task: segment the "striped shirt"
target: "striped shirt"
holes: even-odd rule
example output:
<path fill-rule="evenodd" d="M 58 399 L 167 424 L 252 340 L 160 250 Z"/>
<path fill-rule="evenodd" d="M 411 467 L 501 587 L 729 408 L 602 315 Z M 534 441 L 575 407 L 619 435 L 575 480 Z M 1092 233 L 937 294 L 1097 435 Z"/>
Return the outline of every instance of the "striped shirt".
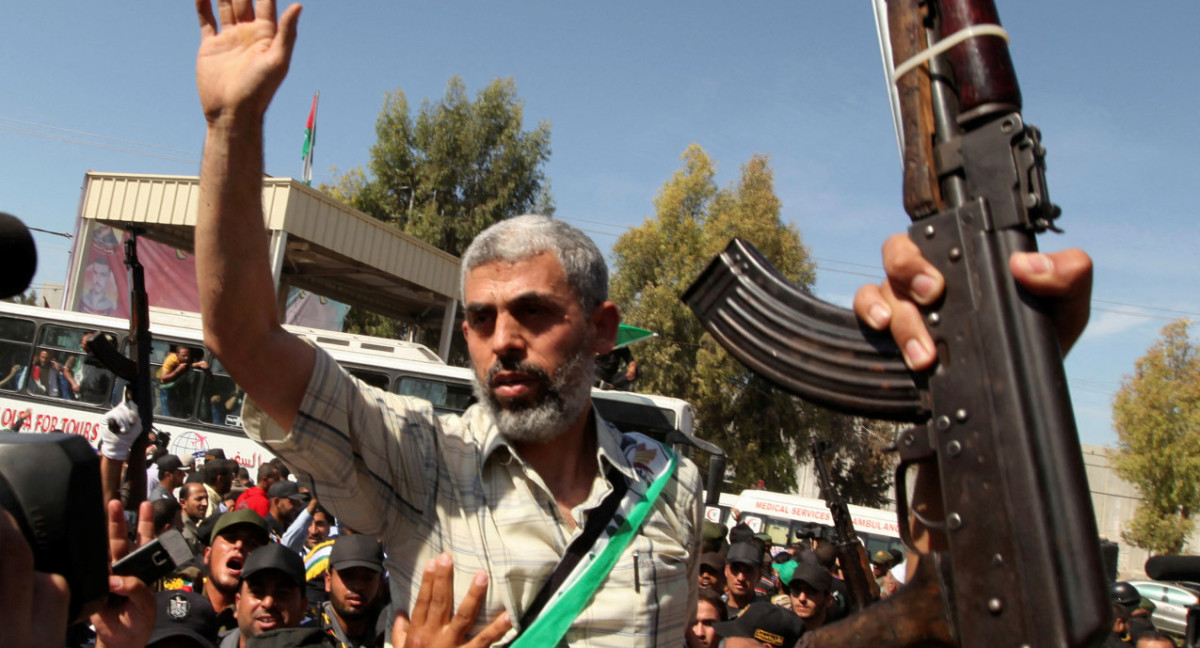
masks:
<path fill-rule="evenodd" d="M 374 389 L 349 376 L 323 351 L 317 348 L 315 368 L 291 432 L 283 431 L 248 399 L 243 420 L 246 431 L 305 477 L 324 507 L 350 528 L 385 540 L 393 599 L 400 609 L 412 609 L 426 562 L 444 551 L 452 553 L 456 597 L 462 598 L 477 571 L 487 571 L 491 582 L 475 632 L 506 609 L 515 622 L 529 606 L 576 534 L 581 533 L 588 512 L 598 506 L 612 489 L 604 475 L 612 465 L 632 481 L 638 477 L 620 447 L 620 431 L 593 415 L 600 467 L 587 500 L 571 512 L 579 527 L 571 529 L 541 478 L 500 435 L 486 409 L 475 405 L 460 416 L 435 414 L 431 403 Z M 683 459 L 639 532 L 564 638 L 571 646 L 681 646 L 697 596 L 701 477 L 693 463 Z"/>

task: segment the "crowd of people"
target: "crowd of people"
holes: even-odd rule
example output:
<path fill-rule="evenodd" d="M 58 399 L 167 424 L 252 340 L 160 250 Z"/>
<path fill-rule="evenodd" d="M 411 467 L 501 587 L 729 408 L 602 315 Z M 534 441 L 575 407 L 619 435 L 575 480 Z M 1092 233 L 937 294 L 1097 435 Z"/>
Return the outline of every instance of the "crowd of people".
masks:
<path fill-rule="evenodd" d="M 773 545 L 769 536 L 755 533 L 743 523 L 726 532 L 725 526 L 706 521 L 704 543 L 698 582 L 700 593 L 695 617 L 686 639 L 687 648 L 709 648 L 743 646 L 792 647 L 807 633 L 862 612 L 853 610 L 850 588 L 844 577 L 837 548 L 828 539 L 803 537 L 786 546 Z M 1158 630 L 1150 619 L 1155 603 L 1141 596 L 1129 582 L 1119 581 L 1110 585 L 1113 624 L 1104 644 L 1105 648 L 1176 648 L 1176 641 Z M 908 554 L 898 549 L 876 551 L 869 559 L 863 551 L 859 557 L 869 563 L 874 582 L 868 605 L 896 594 L 909 578 Z"/>
<path fill-rule="evenodd" d="M 110 503 L 110 538 L 114 560 L 133 547 L 171 531 L 182 533 L 194 555 L 169 574 L 150 584 L 122 584 L 125 602 L 70 629 L 65 645 L 242 648 L 248 646 L 325 646 L 335 648 L 404 646 L 411 627 L 408 612 L 391 605 L 383 544 L 342 525 L 289 476 L 289 469 L 277 459 L 260 466 L 254 483 L 218 450 L 209 452 L 195 470 L 191 460 L 153 450 L 148 477 L 149 497 L 132 520 L 138 532 L 130 532 L 118 500 Z M 851 598 L 834 545 L 828 539 L 804 537 L 782 547 L 742 523 L 730 529 L 707 521 L 703 525 L 697 580 L 698 595 L 684 642 L 687 648 L 792 647 L 808 632 L 851 616 Z M 453 563 L 447 554 L 424 568 L 421 603 L 413 611 L 425 639 L 449 631 L 447 641 L 411 645 L 462 646 L 479 610 L 480 582 L 460 603 L 462 617 L 450 617 Z M 1149 617 L 1155 606 L 1128 583 L 1116 582 L 1110 588 L 1114 623 L 1105 647 L 1176 648 L 1176 641 L 1156 630 Z M 908 578 L 904 552 L 878 550 L 869 560 L 879 599 L 893 595 Z M 486 646 L 503 634 L 495 624 L 469 645 Z M 442 609 L 431 615 L 435 597 Z"/>
<path fill-rule="evenodd" d="M 134 547 L 173 532 L 182 535 L 191 556 L 151 583 L 125 583 L 117 614 L 99 613 L 70 627 L 65 646 L 163 646 L 240 647 L 269 631 L 277 631 L 253 645 L 357 647 L 383 646 L 389 640 L 393 622 L 382 543 L 339 524 L 311 495 L 289 478 L 289 469 L 277 460 L 259 466 L 256 483 L 248 481 L 246 471 L 214 449 L 198 461 L 153 449 L 147 476 L 148 496 L 135 517 L 123 515 L 119 500 L 110 501 L 110 551 L 114 561 Z"/>
<path fill-rule="evenodd" d="M 792 646 L 804 633 L 845 618 L 851 614 L 851 597 L 846 582 L 842 580 L 836 547 L 826 539 L 803 537 L 786 546 L 775 545 L 766 534 L 755 534 L 746 524 L 739 524 L 726 532 L 725 526 L 706 521 L 704 543 L 698 579 L 700 594 L 695 620 L 687 636 L 689 648 L 712 648 L 731 638 L 751 638 L 770 646 Z M 880 598 L 893 594 L 905 578 L 904 555 L 898 550 L 877 552 L 870 560 Z"/>

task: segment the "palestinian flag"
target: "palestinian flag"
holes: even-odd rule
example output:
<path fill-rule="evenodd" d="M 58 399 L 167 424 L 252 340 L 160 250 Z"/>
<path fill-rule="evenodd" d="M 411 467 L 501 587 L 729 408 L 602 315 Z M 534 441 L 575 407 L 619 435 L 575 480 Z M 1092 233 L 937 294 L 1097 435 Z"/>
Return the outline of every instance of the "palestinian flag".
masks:
<path fill-rule="evenodd" d="M 314 96 L 312 106 L 307 121 L 305 131 L 305 138 L 302 150 L 303 165 L 302 180 L 307 185 L 311 185 L 312 165 L 316 134 L 316 120 L 319 91 Z"/>

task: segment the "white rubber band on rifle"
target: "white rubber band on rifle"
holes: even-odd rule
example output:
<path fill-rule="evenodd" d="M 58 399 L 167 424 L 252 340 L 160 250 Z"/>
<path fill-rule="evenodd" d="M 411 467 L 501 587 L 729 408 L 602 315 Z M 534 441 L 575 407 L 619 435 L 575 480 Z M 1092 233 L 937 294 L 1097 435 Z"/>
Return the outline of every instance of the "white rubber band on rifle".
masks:
<path fill-rule="evenodd" d="M 981 24 L 969 26 L 941 40 L 933 46 L 914 56 L 895 68 L 892 75 L 892 83 L 896 84 L 899 78 L 938 55 L 967 40 L 975 37 L 988 35 L 1002 37 L 1006 42 L 1010 41 L 1008 33 L 1004 28 L 996 24 Z"/>

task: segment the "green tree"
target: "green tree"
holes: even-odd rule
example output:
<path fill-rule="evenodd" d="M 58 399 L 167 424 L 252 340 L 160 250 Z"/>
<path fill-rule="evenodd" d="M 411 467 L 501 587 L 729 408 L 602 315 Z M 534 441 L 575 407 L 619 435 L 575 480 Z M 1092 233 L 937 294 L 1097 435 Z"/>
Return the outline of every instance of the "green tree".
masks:
<path fill-rule="evenodd" d="M 1136 363 L 1133 376 L 1125 376 L 1113 402 L 1114 426 L 1118 435 L 1118 452 L 1113 462 L 1117 474 L 1137 487 L 1142 495 L 1133 519 L 1123 534 L 1128 542 L 1158 554 L 1181 553 L 1194 526 L 1192 514 L 1200 503 L 1200 348 L 1188 338 L 1189 320 L 1181 319 L 1166 326 L 1153 346 Z"/>
<path fill-rule="evenodd" d="M 31 288 L 19 295 L 15 295 L 4 300 L 5 301 L 26 305 L 37 305 L 38 301 L 38 295 L 35 289 Z"/>
<path fill-rule="evenodd" d="M 377 141 L 371 150 L 370 174 L 355 168 L 321 189 L 443 250 L 459 256 L 478 232 L 504 218 L 535 211 L 551 216 L 555 209 L 543 168 L 550 155 L 550 124 L 542 121 L 531 131 L 523 130 L 523 106 L 512 79 L 495 79 L 471 100 L 460 77 L 451 78 L 444 97 L 435 103 L 425 99 L 414 117 L 402 89 L 388 93 L 376 124 Z"/>
<path fill-rule="evenodd" d="M 441 249 L 460 256 L 476 234 L 499 220 L 524 213 L 554 214 L 554 201 L 543 168 L 550 155 L 550 124 L 542 121 L 531 131 L 523 131 L 523 106 L 512 79 L 495 79 L 471 100 L 460 77 L 450 79 L 445 96 L 435 103 L 425 100 L 414 116 L 404 93 L 399 89 L 387 94 L 376 124 L 377 141 L 371 150 L 369 173 L 359 166 L 336 176 L 333 183 L 319 186 L 322 191 Z M 411 326 L 359 309 L 351 309 L 346 318 L 347 331 L 387 337 L 407 337 Z M 460 350 L 452 350 L 452 357 L 462 357 Z"/>
<path fill-rule="evenodd" d="M 836 451 L 830 460 L 834 483 L 853 501 L 876 506 L 891 480 L 858 456 L 881 444 L 863 443 L 861 433 L 875 425 L 832 413 L 793 397 L 745 368 L 705 333 L 701 324 L 680 300 L 680 295 L 708 262 L 736 236 L 750 241 L 789 279 L 808 289 L 814 284 L 814 266 L 796 228 L 779 221 L 780 203 L 773 189 L 773 173 L 765 156 L 755 156 L 742 167 L 736 183 L 724 188 L 717 187 L 715 165 L 700 146 L 693 144 L 682 155 L 683 166 L 661 189 L 654 201 L 655 216 L 621 236 L 615 244 L 611 297 L 621 308 L 625 322 L 658 332 L 659 336 L 634 349 L 645 371 L 637 389 L 686 399 L 695 406 L 698 435 L 724 448 L 734 473 L 733 489 L 749 488 L 761 480 L 769 490 L 794 491 L 796 466 L 808 461 L 807 440 L 814 433 L 830 440 Z"/>

